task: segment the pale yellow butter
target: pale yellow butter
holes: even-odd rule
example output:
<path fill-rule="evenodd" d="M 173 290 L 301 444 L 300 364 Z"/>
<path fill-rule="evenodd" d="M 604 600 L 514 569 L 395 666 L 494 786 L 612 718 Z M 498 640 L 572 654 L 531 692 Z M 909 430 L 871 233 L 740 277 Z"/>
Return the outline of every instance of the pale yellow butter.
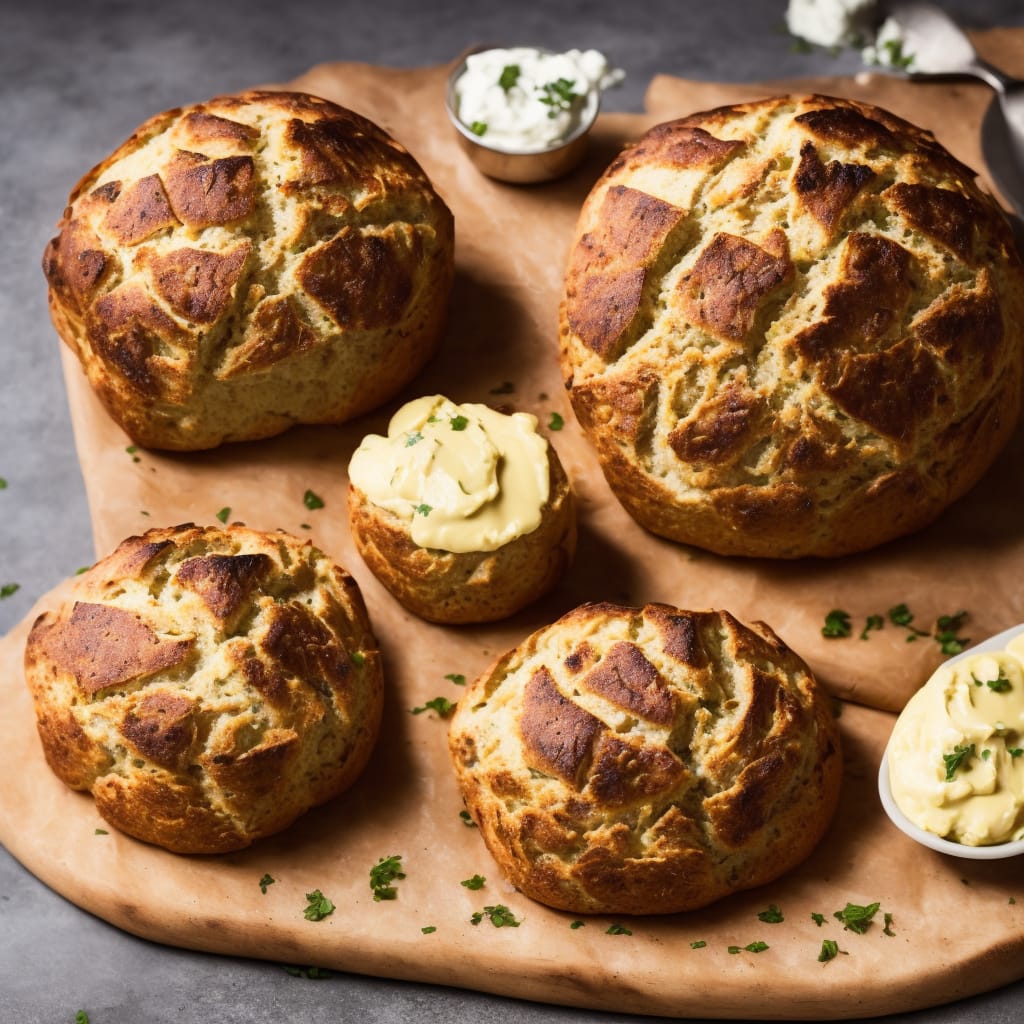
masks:
<path fill-rule="evenodd" d="M 372 502 L 409 522 L 412 540 L 419 546 L 457 553 L 494 550 L 537 528 L 550 491 L 547 441 L 537 433 L 537 418 L 527 413 L 502 414 L 483 404 L 456 404 L 437 394 L 412 401 L 397 411 L 389 423 L 387 436 L 367 435 L 353 455 L 349 467 L 350 481 Z"/>
<path fill-rule="evenodd" d="M 1016 637 L 1005 651 L 971 656 L 940 668 L 910 700 L 897 720 L 888 749 L 889 778 L 894 800 L 905 816 L 922 829 L 969 846 L 990 845 L 1024 838 L 1024 676 L 1024 635 Z"/>

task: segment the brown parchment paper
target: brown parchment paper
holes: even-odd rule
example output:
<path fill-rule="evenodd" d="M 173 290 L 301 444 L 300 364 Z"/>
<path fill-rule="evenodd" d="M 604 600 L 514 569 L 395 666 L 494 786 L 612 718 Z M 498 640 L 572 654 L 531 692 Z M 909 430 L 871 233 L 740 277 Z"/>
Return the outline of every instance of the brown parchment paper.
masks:
<path fill-rule="evenodd" d="M 130 932 L 173 945 L 464 987 L 555 1003 L 669 1016 L 826 1019 L 883 1014 L 944 1002 L 1024 976 L 1024 891 L 1013 863 L 952 861 L 916 846 L 891 827 L 878 802 L 874 779 L 896 711 L 942 659 L 933 639 L 909 643 L 891 624 L 862 642 L 856 635 L 865 617 L 905 601 L 926 630 L 939 614 L 968 610 L 967 634 L 980 639 L 1020 621 L 1024 562 L 1022 430 L 980 486 L 921 534 L 845 560 L 790 563 L 723 559 L 656 539 L 636 526 L 612 497 L 565 399 L 556 364 L 556 324 L 563 266 L 577 211 L 589 187 L 621 146 L 659 120 L 732 100 L 806 87 L 878 101 L 932 129 L 963 161 L 981 167 L 976 135 L 988 93 L 964 83 L 921 86 L 881 77 L 735 86 L 657 78 L 649 92 L 650 115 L 602 115 L 585 165 L 564 181 L 537 187 L 512 187 L 481 178 L 455 143 L 441 103 L 447 69 L 397 70 L 347 64 L 316 67 L 293 84 L 360 110 L 396 135 L 419 159 L 456 214 L 458 272 L 443 351 L 406 393 L 376 413 L 341 428 L 300 428 L 272 440 L 188 455 L 125 452 L 130 442 L 104 414 L 70 355 L 63 355 L 68 395 L 99 556 L 148 526 L 213 521 L 222 507 L 251 526 L 306 535 L 357 576 L 386 659 L 387 706 L 380 742 L 364 775 L 349 793 L 313 812 L 287 831 L 238 854 L 215 858 L 177 857 L 102 828 L 90 798 L 63 788 L 44 763 L 20 666 L 26 634 L 36 612 L 59 599 L 73 580 L 44 597 L 30 616 L 0 643 L 0 742 L 22 768 L 0 791 L 0 841 L 42 880 L 73 901 Z M 499 653 L 581 601 L 599 599 L 727 608 L 743 620 L 764 619 L 803 656 L 843 703 L 846 788 L 829 836 L 804 865 L 776 883 L 690 914 L 623 921 L 633 934 L 606 934 L 611 919 L 593 918 L 571 930 L 572 917 L 532 903 L 503 881 L 474 829 L 464 826 L 446 749 L 446 725 L 432 713 L 409 714 L 434 696 L 459 697 L 446 673 L 476 674 Z M 507 403 L 566 424 L 550 434 L 574 483 L 580 507 L 580 547 L 575 565 L 555 594 L 506 622 L 487 627 L 447 628 L 425 624 L 402 610 L 364 567 L 351 542 L 344 512 L 347 459 L 364 433 L 381 430 L 400 401 L 435 391 L 461 401 Z M 864 936 L 844 931 L 832 914 L 846 904 L 878 901 L 894 919 L 888 936 L 880 919 Z M 370 866 L 400 853 L 406 873 L 395 902 L 374 903 L 367 880 Z M 824 614 L 836 606 L 852 613 L 855 636 L 828 642 L 819 633 Z M 521 921 L 519 929 L 470 924 L 472 913 L 496 902 L 507 904 Z M 304 920 L 305 893 L 320 888 L 338 907 L 321 923 Z M 1024 59 L 1024 33 L 1006 32 L 987 39 Z M 816 961 L 823 938 L 836 938 L 845 954 L 825 966 Z M 771 902 L 783 909 L 784 922 L 766 925 L 756 917 Z M 727 951 L 760 940 L 771 947 L 760 954 Z M 458 883 L 478 872 L 488 878 L 475 893 Z M 324 498 L 321 510 L 303 506 L 307 488 Z M 277 880 L 262 894 L 257 883 L 266 872 Z"/>

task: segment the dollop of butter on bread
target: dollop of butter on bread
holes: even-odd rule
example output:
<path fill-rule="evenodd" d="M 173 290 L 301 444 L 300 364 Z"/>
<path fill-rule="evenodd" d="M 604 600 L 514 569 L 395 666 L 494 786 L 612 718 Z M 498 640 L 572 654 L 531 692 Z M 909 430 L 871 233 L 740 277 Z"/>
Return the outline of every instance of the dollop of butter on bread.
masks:
<path fill-rule="evenodd" d="M 371 434 L 364 438 L 350 461 L 349 474 L 352 484 L 364 493 L 371 502 L 390 511 L 409 522 L 412 540 L 419 546 L 453 552 L 492 551 L 537 528 L 550 491 L 547 441 L 537 433 L 537 417 L 523 412 L 505 414 L 479 403 L 457 404 L 441 395 L 421 397 L 401 407 L 390 420 L 386 436 Z"/>

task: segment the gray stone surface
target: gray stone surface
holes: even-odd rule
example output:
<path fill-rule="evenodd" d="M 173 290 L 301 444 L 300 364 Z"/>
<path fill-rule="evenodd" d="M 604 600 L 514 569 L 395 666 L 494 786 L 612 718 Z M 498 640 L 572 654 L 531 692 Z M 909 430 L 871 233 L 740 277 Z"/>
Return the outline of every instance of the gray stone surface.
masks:
<path fill-rule="evenodd" d="M 350 59 L 405 67 L 441 63 L 475 42 L 532 42 L 556 48 L 596 46 L 629 72 L 625 86 L 606 97 L 608 109 L 639 110 L 648 78 L 658 71 L 711 80 L 752 80 L 803 74 L 850 73 L 861 68 L 855 53 L 796 52 L 783 28 L 784 0 L 637 0 L 566 0 L 547 4 L 393 0 L 359 3 L 304 0 L 187 0 L 158 4 L 116 0 L 62 2 L 0 0 L 0 343 L 4 355 L 0 381 L 0 479 L 0 584 L 20 583 L 19 591 L 0 601 L 0 633 L 21 620 L 37 597 L 94 557 L 87 509 L 65 402 L 56 337 L 48 321 L 40 258 L 65 198 L 79 176 L 153 113 L 232 89 L 290 79 L 317 62 Z M 439 987 L 341 975 L 320 982 L 291 978 L 277 965 L 217 957 L 153 945 L 120 932 L 46 888 L 0 848 L 0 1024 L 56 1024 L 73 1021 L 77 1010 L 88 1010 L 92 1024 L 282 1021 L 398 1022 L 420 1017 L 479 1024 L 500 1020 L 558 1024 L 595 1019 L 594 1013 L 525 1003 Z M 1024 1004 L 1024 983 L 959 1004 L 892 1018 L 904 1022 L 991 1024 L 1018 1019 Z M 945 5 L 967 25 L 1024 25 L 1021 0 L 960 0 Z M 642 1018 L 608 1013 L 609 1024 Z M 936 921 L 936 931 L 954 931 L 956 922 Z M 785 1015 L 785 1008 L 765 1006 L 766 1016 Z"/>

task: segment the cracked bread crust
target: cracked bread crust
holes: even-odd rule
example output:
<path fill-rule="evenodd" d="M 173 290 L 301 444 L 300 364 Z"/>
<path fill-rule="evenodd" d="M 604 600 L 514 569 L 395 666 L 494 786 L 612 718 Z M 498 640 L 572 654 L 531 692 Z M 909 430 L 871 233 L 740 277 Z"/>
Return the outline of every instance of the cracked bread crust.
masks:
<path fill-rule="evenodd" d="M 575 913 L 669 913 L 702 907 L 733 892 L 763 884 L 787 872 L 807 856 L 826 831 L 837 803 L 842 773 L 840 739 L 832 704 L 802 661 L 762 622 L 745 627 L 725 611 L 684 611 L 659 603 L 637 608 L 599 603 L 581 605 L 504 655 L 466 690 L 450 724 L 450 749 L 462 794 L 492 856 L 517 888 L 542 903 Z"/>
<path fill-rule="evenodd" d="M 348 514 L 352 537 L 363 560 L 392 596 L 411 612 L 428 621 L 445 624 L 485 623 L 505 619 L 547 593 L 559 582 L 574 557 L 577 535 L 575 499 L 568 478 L 554 447 L 548 443 L 549 492 L 538 526 L 492 551 L 452 552 L 419 546 L 412 538 L 409 522 L 369 500 L 359 488 L 349 485 Z"/>
<path fill-rule="evenodd" d="M 356 581 L 315 548 L 283 533 L 264 534 L 236 524 L 222 530 L 188 524 L 129 538 L 75 581 L 73 597 L 36 618 L 26 645 L 25 668 L 46 760 L 57 776 L 72 789 L 90 791 L 100 814 L 120 831 L 178 853 L 217 853 L 240 849 L 287 826 L 307 810 L 340 793 L 358 777 L 375 743 L 381 715 L 383 686 L 379 650 Z"/>
<path fill-rule="evenodd" d="M 1024 272 L 1008 224 L 994 201 L 977 187 L 974 174 L 946 152 L 930 134 L 872 105 L 823 96 L 776 98 L 717 109 L 656 126 L 611 164 L 582 207 L 569 262 L 561 311 L 561 366 L 572 403 L 616 496 L 642 525 L 660 535 L 727 555 L 770 557 L 833 556 L 859 551 L 923 527 L 978 481 L 1010 436 L 1019 416 L 1024 355 Z"/>
<path fill-rule="evenodd" d="M 148 121 L 78 184 L 43 258 L 53 322 L 111 415 L 136 443 L 154 448 L 193 450 L 274 435 L 297 423 L 338 423 L 380 405 L 410 381 L 437 349 L 454 272 L 453 216 L 411 154 L 370 120 L 327 101 L 299 93 L 251 91 L 160 114 Z"/>

